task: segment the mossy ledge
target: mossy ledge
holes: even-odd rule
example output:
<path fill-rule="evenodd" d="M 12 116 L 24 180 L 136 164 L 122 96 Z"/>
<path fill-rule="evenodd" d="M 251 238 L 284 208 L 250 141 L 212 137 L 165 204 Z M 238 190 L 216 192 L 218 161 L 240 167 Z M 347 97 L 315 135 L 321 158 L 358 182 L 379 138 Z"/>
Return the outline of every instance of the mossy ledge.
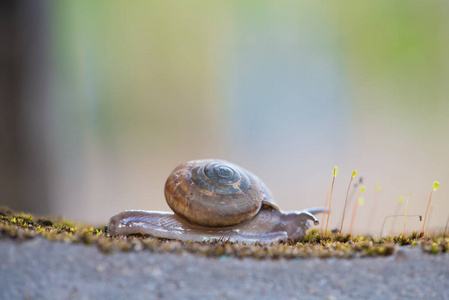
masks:
<path fill-rule="evenodd" d="M 111 253 L 119 251 L 149 251 L 153 252 L 190 253 L 213 257 L 225 257 L 229 256 L 241 258 L 248 257 L 259 259 L 276 259 L 283 258 L 288 259 L 315 258 L 349 258 L 383 256 L 392 255 L 398 247 L 420 247 L 425 253 L 436 254 L 448 252 L 449 238 L 441 235 L 428 236 L 421 238 L 418 234 L 414 233 L 407 237 L 397 236 L 379 239 L 368 236 L 361 236 L 341 235 L 333 233 L 325 237 L 319 231 L 311 230 L 302 239 L 285 243 L 276 243 L 268 245 L 259 244 L 251 245 L 221 241 L 195 243 L 161 239 L 148 236 L 135 236 L 124 238 L 113 238 L 106 235 L 103 228 L 98 228 L 74 223 L 67 220 L 39 217 L 26 213 L 16 212 L 3 206 L 0 210 L 0 239 L 15 239 L 22 241 L 40 237 L 53 241 L 57 241 L 69 243 L 80 243 L 88 245 L 95 245 L 101 251 L 105 253 Z"/>

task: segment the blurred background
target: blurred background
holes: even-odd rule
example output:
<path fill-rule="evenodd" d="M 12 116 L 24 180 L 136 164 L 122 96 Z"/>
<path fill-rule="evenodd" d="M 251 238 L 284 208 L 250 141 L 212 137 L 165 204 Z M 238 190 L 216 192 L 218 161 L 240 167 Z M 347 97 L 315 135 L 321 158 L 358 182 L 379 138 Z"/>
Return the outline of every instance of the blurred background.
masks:
<path fill-rule="evenodd" d="M 449 3 L 445 1 L 393 1 L 327 3 L 300 1 L 41 1 L 3 1 L 0 7 L 0 205 L 23 211 L 103 225 L 112 215 L 126 209 L 169 210 L 163 195 L 164 182 L 176 165 L 192 159 L 219 158 L 236 163 L 258 175 L 272 191 L 282 210 L 295 210 L 324 205 L 334 165 L 340 167 L 334 188 L 329 228 L 339 227 L 346 193 L 353 169 L 359 170 L 354 183 L 362 176 L 366 190 L 362 196 L 366 202 L 357 211 L 353 232 L 378 234 L 385 216 L 404 212 L 405 202 L 400 206 L 398 198 L 410 194 L 408 214 L 424 214 L 433 182 L 439 180 L 442 187 L 433 194 L 428 230 L 443 230 L 449 215 Z M 409 218 L 406 231 L 419 231 L 422 225 L 417 218 Z M 355 196 L 346 212 L 345 229 L 349 227 Z M 403 219 L 397 219 L 395 230 L 402 233 Z"/>

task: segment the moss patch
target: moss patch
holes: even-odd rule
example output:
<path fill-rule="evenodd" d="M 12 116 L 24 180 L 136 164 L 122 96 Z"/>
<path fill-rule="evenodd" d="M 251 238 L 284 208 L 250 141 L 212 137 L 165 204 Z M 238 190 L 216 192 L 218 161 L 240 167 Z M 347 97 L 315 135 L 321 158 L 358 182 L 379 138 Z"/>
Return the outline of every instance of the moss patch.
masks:
<path fill-rule="evenodd" d="M 71 243 L 78 243 L 97 246 L 103 253 L 110 253 L 120 251 L 149 251 L 153 252 L 190 253 L 213 257 L 225 258 L 230 257 L 252 257 L 258 259 L 275 259 L 279 258 L 296 259 L 313 257 L 324 258 L 334 257 L 341 258 L 349 258 L 393 255 L 397 246 L 420 246 L 423 251 L 432 254 L 444 253 L 448 252 L 449 238 L 434 236 L 428 236 L 421 238 L 415 233 L 407 237 L 398 236 L 382 238 L 381 240 L 367 236 L 361 236 L 341 235 L 333 233 L 325 237 L 316 230 L 311 230 L 300 240 L 283 243 L 274 243 L 269 245 L 261 244 L 250 245 L 221 241 L 197 243 L 185 242 L 155 238 L 150 236 L 137 235 L 124 238 L 107 237 L 103 228 L 96 228 L 80 224 L 76 224 L 67 220 L 37 217 L 26 213 L 15 212 L 8 208 L 0 208 L 0 239 L 10 238 L 20 240 L 26 240 L 40 237 L 55 241 L 61 241 Z"/>

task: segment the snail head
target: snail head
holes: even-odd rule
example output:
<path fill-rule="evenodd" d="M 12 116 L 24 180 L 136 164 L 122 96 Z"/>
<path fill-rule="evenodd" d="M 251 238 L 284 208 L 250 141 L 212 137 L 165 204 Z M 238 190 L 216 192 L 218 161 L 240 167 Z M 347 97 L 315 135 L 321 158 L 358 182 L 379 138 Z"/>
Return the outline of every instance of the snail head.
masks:
<path fill-rule="evenodd" d="M 313 221 L 314 225 L 318 225 L 320 223 L 313 214 L 307 211 L 292 211 L 290 212 L 285 212 L 282 216 L 282 222 L 285 227 L 284 229 L 287 233 L 289 238 L 293 240 L 304 236 L 306 231 L 310 226 L 309 221 Z"/>

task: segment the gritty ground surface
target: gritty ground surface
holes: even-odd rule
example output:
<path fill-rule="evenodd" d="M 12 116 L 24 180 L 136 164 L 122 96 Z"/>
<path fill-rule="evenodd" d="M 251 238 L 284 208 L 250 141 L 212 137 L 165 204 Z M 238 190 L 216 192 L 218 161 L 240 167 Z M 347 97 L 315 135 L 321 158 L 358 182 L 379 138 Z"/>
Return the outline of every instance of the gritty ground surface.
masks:
<path fill-rule="evenodd" d="M 27 241 L 8 239 L 0 239 L 0 299 L 449 299 L 449 254 L 445 253 L 434 255 L 425 253 L 418 247 L 402 247 L 392 256 L 345 259 L 327 258 L 259 260 L 251 258 L 219 257 L 208 257 L 187 253 L 156 253 L 147 251 L 104 254 L 96 247 L 59 241 L 55 242 L 38 237 Z"/>

